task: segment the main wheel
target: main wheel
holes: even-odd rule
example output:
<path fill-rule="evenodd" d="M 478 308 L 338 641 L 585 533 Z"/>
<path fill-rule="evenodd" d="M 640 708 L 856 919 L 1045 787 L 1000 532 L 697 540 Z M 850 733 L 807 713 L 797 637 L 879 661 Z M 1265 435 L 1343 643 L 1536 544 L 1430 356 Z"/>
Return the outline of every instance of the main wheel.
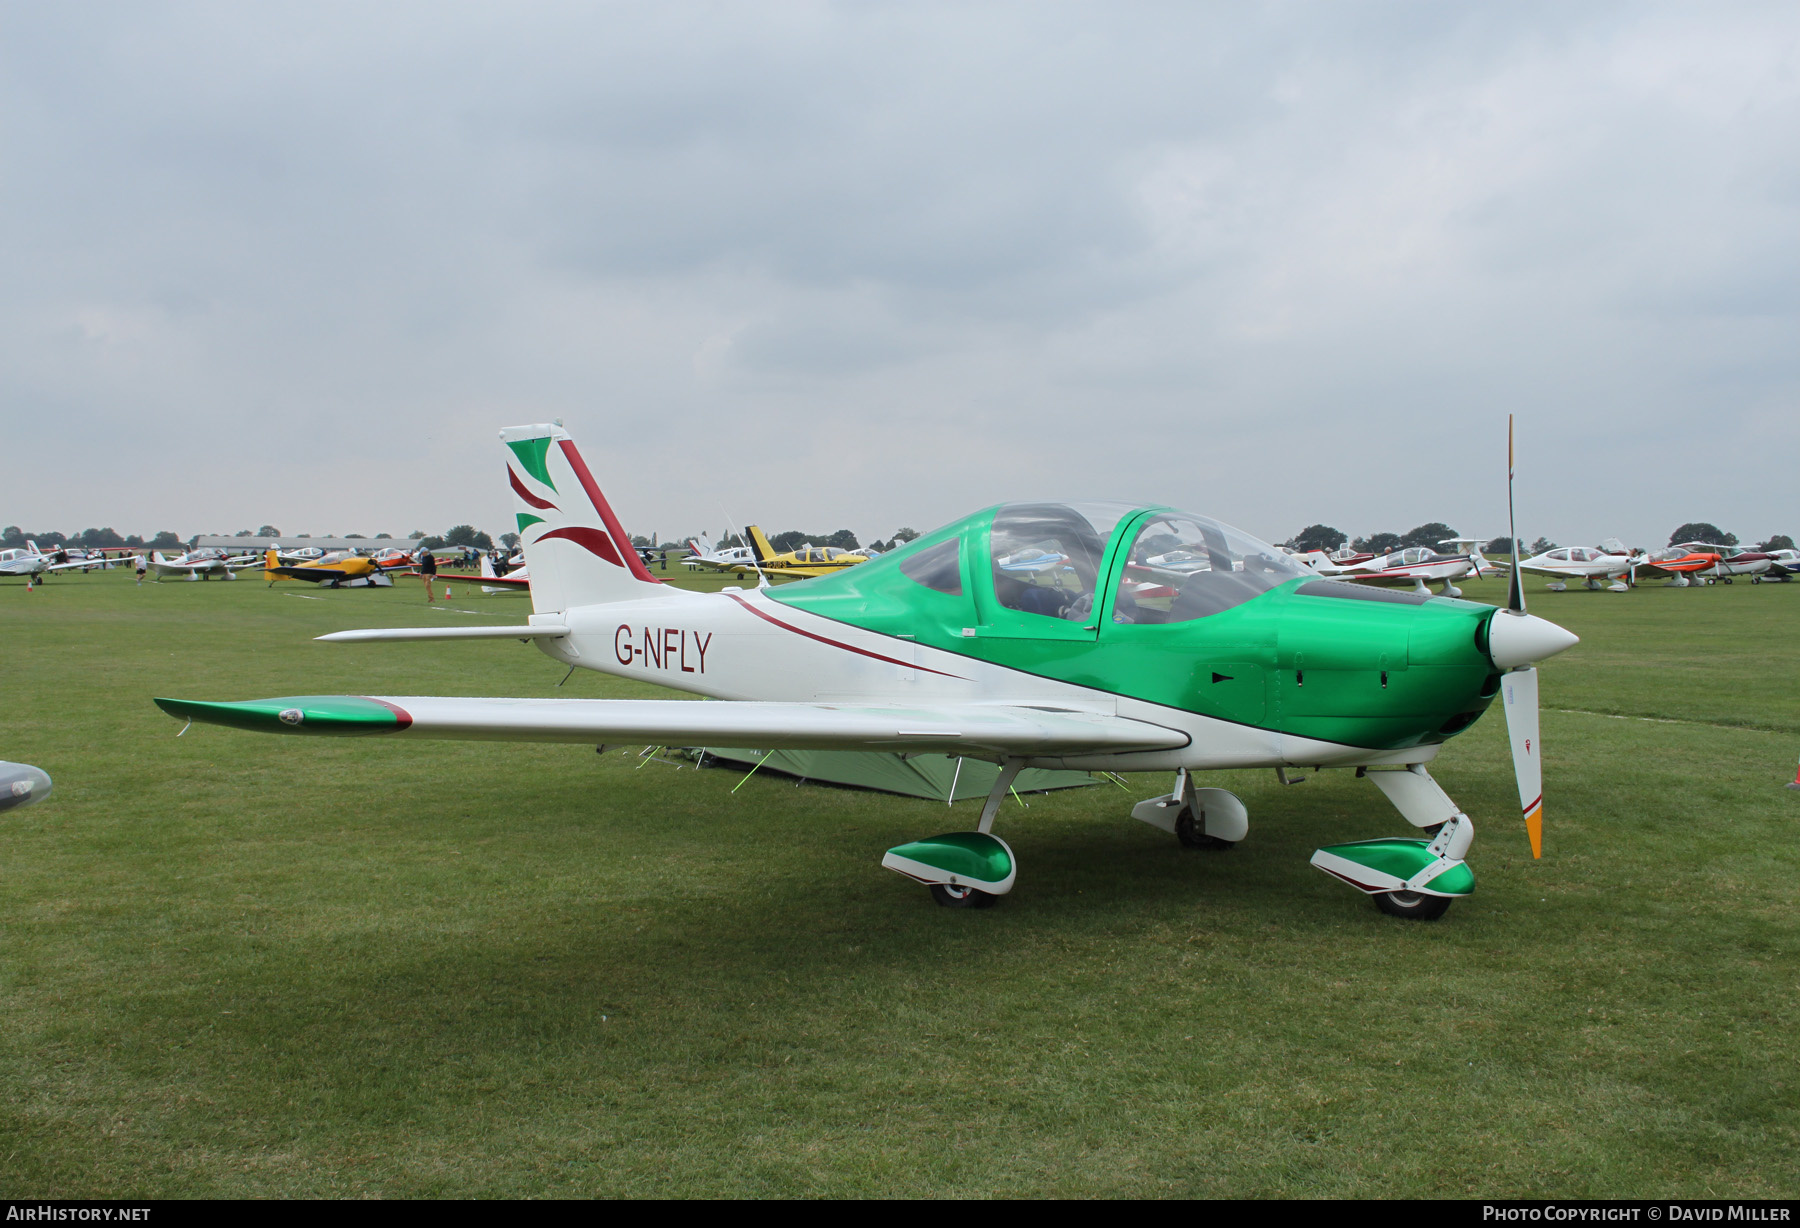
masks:
<path fill-rule="evenodd" d="M 1203 816 L 1196 813 L 1191 802 L 1184 805 L 1176 820 L 1176 834 L 1183 847 L 1221 851 L 1233 848 L 1236 843 L 1205 833 Z"/>
<path fill-rule="evenodd" d="M 1394 891 L 1376 894 L 1373 898 L 1377 908 L 1384 913 L 1391 916 L 1423 921 L 1434 920 L 1443 916 L 1453 901 L 1450 897 L 1403 891 Z"/>
<path fill-rule="evenodd" d="M 998 897 L 972 887 L 943 884 L 931 884 L 929 888 L 933 900 L 942 907 L 965 909 L 983 908 L 990 907 L 997 901 Z"/>

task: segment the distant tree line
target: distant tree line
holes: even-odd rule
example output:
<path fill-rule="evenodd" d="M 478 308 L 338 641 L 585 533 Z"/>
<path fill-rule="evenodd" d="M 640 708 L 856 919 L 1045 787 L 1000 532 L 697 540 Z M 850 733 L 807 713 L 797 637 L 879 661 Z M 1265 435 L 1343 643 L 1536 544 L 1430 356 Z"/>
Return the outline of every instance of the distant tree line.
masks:
<path fill-rule="evenodd" d="M 467 524 L 461 524 L 453 527 L 442 535 L 428 535 L 419 529 L 409 535 L 409 540 L 416 541 L 421 549 L 435 550 L 450 546 L 457 546 L 485 551 L 495 549 L 494 539 L 487 533 Z"/>
<path fill-rule="evenodd" d="M 917 538 L 921 534 L 909 527 L 902 527 L 886 540 L 877 538 L 864 545 L 850 529 L 842 529 L 830 534 L 809 534 L 799 530 L 788 530 L 768 535 L 769 542 L 779 552 L 787 552 L 802 546 L 826 546 L 852 551 L 868 548 L 885 552 Z M 739 533 L 727 531 L 713 541 L 717 548 L 735 548 L 747 545 L 747 540 Z M 703 532 L 687 535 L 678 539 L 683 543 L 707 534 Z"/>
<path fill-rule="evenodd" d="M 1284 544 L 1303 552 L 1317 550 L 1329 553 L 1349 542 L 1351 548 L 1359 552 L 1382 554 L 1416 546 L 1436 547 L 1438 542 L 1457 537 L 1456 530 L 1441 522 L 1429 522 L 1401 534 L 1382 532 L 1352 539 L 1336 527 L 1320 524 L 1310 525 Z"/>
<path fill-rule="evenodd" d="M 90 528 L 69 536 L 53 530 L 26 531 L 17 526 L 6 526 L 0 533 L 0 548 L 22 548 L 29 541 L 35 541 L 41 550 L 48 551 L 69 547 L 88 549 L 112 547 L 142 547 L 150 549 L 182 548 L 182 540 L 172 531 L 160 531 L 148 540 L 136 534 L 123 536 L 111 528 Z"/>

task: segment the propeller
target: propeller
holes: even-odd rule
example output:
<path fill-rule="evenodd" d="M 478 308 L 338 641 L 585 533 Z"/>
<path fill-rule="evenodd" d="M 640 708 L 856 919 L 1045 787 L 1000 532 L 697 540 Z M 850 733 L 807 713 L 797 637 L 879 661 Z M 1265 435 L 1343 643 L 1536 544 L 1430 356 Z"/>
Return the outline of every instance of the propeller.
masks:
<path fill-rule="evenodd" d="M 1542 774 L 1539 739 L 1539 702 L 1538 671 L 1530 666 L 1514 670 L 1504 675 L 1502 685 L 1506 721 L 1521 808 L 1534 860 L 1542 857 Z"/>
<path fill-rule="evenodd" d="M 1526 613 L 1513 502 L 1514 445 L 1513 420 L 1509 414 L 1508 467 L 1509 538 L 1511 565 L 1508 606 L 1494 615 L 1489 624 L 1489 656 L 1503 672 L 1502 697 L 1521 808 L 1534 859 L 1542 854 L 1542 777 L 1539 730 L 1539 689 L 1536 662 L 1572 646 L 1578 638 L 1556 625 Z"/>
<path fill-rule="evenodd" d="M 1526 609 L 1522 585 L 1513 493 L 1514 467 L 1514 455 L 1513 415 L 1509 414 L 1508 427 L 1508 491 L 1510 574 L 1507 609 L 1522 614 L 1526 613 Z"/>

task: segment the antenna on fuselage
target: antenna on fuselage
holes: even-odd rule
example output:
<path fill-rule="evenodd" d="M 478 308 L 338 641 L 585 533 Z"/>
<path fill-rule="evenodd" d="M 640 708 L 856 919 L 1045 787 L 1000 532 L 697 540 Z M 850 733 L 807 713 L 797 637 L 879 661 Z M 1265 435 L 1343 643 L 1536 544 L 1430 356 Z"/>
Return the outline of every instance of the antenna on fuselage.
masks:
<path fill-rule="evenodd" d="M 754 543 L 746 528 L 741 538 L 748 544 L 752 564 L 758 575 L 758 590 L 765 589 L 771 587 L 761 568 L 757 550 Z M 734 523 L 736 519 L 720 504 L 720 511 L 725 515 L 727 524 Z"/>

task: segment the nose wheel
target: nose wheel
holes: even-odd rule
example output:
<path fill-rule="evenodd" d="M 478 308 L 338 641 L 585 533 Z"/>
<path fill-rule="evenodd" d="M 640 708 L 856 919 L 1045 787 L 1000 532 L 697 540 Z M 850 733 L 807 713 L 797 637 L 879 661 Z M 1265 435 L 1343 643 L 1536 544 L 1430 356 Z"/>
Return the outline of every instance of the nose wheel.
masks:
<path fill-rule="evenodd" d="M 1405 891 L 1392 891 L 1378 894 L 1372 897 L 1377 908 L 1386 915 L 1407 919 L 1424 921 L 1435 920 L 1443 916 L 1453 901 L 1448 897 Z"/>
<path fill-rule="evenodd" d="M 929 884 L 930 896 L 939 906 L 958 909 L 973 909 L 990 907 L 997 902 L 998 897 L 973 887 L 938 883 Z"/>

